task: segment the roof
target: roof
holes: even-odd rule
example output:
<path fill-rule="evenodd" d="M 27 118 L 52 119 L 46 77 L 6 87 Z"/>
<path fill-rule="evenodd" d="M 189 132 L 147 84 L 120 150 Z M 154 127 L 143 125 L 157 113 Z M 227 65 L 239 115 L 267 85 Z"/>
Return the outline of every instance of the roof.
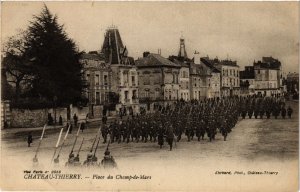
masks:
<path fill-rule="evenodd" d="M 181 67 L 180 65 L 173 62 L 165 58 L 158 54 L 150 53 L 148 56 L 141 58 L 137 60 L 136 61 L 137 67 L 158 67 L 162 66 L 167 67 Z"/>
<path fill-rule="evenodd" d="M 271 57 L 262 57 L 262 61 L 258 61 L 253 63 L 253 64 L 255 68 L 259 68 L 272 69 L 279 70 L 281 66 L 281 62 L 278 60 Z"/>
<path fill-rule="evenodd" d="M 190 60 L 187 58 L 180 57 L 172 55 L 173 56 L 169 56 L 169 60 L 181 66 L 182 67 L 189 67 L 190 63 Z"/>
<path fill-rule="evenodd" d="M 209 75 L 210 77 L 211 73 L 211 69 L 204 64 L 202 63 L 198 64 L 192 63 L 190 65 L 190 74 L 193 75 L 198 75 L 205 76 Z"/>
<path fill-rule="evenodd" d="M 101 52 L 104 53 L 106 62 L 110 63 L 111 64 L 120 64 L 121 58 L 120 58 L 121 56 L 124 52 L 125 48 L 122 41 L 119 31 L 117 28 L 108 28 L 106 32 Z"/>
<path fill-rule="evenodd" d="M 209 61 L 207 57 L 202 57 L 204 58 L 200 58 L 200 61 L 206 66 L 212 70 L 212 72 L 216 73 L 220 73 L 220 70 L 215 67 L 214 67 L 213 63 Z"/>
<path fill-rule="evenodd" d="M 97 54 L 83 53 L 80 58 L 80 59 L 95 60 L 104 60 L 105 58 L 103 54 Z"/>

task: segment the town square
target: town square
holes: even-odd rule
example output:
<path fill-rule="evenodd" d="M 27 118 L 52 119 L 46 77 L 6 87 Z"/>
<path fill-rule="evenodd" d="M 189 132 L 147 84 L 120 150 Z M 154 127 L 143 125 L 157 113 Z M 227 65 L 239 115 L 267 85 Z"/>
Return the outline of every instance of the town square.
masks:
<path fill-rule="evenodd" d="M 299 25 L 297 2 L 217 2 L 17 2 L 3 2 L 2 6 L 1 95 L 1 179 L 1 187 L 6 190 L 102 190 L 237 191 L 292 191 L 298 188 L 299 128 L 299 30 L 293 25 Z"/>

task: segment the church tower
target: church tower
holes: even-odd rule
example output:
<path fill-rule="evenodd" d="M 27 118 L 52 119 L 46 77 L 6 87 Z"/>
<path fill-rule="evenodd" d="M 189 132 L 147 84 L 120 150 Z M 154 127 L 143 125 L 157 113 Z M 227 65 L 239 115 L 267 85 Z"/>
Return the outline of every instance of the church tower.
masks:
<path fill-rule="evenodd" d="M 179 58 L 183 58 L 186 59 L 187 57 L 187 55 L 185 47 L 185 41 L 183 37 L 181 37 L 180 40 L 180 47 L 178 55 Z"/>

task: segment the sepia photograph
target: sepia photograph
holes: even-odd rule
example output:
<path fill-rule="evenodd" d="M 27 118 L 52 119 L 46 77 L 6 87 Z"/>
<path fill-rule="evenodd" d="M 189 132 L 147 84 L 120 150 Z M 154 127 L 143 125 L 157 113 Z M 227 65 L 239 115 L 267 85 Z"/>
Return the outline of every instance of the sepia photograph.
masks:
<path fill-rule="evenodd" d="M 209 1 L 17 1 L 3 1 L 1 5 L 1 126 L 0 191 L 172 191 L 283 192 L 299 191 L 299 35 L 300 29 L 299 2 L 261 1 L 249 2 Z"/>

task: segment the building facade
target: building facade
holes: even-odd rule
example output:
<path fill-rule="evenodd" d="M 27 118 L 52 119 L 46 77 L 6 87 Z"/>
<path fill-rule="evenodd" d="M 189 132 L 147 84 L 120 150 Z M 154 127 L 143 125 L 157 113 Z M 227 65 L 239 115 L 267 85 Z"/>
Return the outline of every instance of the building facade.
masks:
<path fill-rule="evenodd" d="M 239 66 L 238 66 L 236 61 L 232 61 L 227 59 L 225 60 L 220 60 L 217 58 L 213 59 L 209 59 L 209 57 L 203 57 L 202 59 L 209 63 L 219 70 L 220 72 L 221 83 L 220 86 L 220 95 L 223 96 L 228 96 L 239 95 L 240 93 L 240 85 L 239 70 Z"/>
<path fill-rule="evenodd" d="M 292 73 L 289 73 L 287 74 L 286 83 L 285 83 L 287 87 L 287 92 L 292 93 L 298 93 L 299 91 L 299 73 L 295 73 L 296 72 Z"/>
<path fill-rule="evenodd" d="M 255 80 L 255 92 L 258 94 L 266 95 L 267 96 L 272 96 L 270 95 L 281 93 L 282 82 L 281 73 L 281 63 L 276 59 L 271 58 L 273 57 L 263 57 L 261 61 L 254 62 L 253 64 L 254 68 Z"/>
<path fill-rule="evenodd" d="M 185 64 L 181 66 L 179 73 L 179 98 L 180 100 L 189 101 L 190 99 L 190 85 L 189 81 L 190 77 L 189 70 L 189 66 L 186 64 Z"/>
<path fill-rule="evenodd" d="M 103 55 L 95 53 L 84 53 L 81 57 L 80 61 L 83 65 L 83 74 L 84 80 L 87 86 L 87 87 L 84 92 L 84 95 L 89 99 L 89 103 L 93 105 L 103 105 L 105 101 L 106 103 L 108 100 L 108 95 L 111 90 L 111 86 L 112 78 L 111 80 L 112 71 L 109 66 L 105 61 Z"/>
<path fill-rule="evenodd" d="M 252 66 L 245 66 L 245 70 L 241 71 L 240 72 L 240 87 L 241 95 L 251 95 L 255 94 L 255 78 L 254 67 Z"/>
<path fill-rule="evenodd" d="M 221 84 L 221 74 L 219 70 L 210 63 L 205 60 L 207 59 L 200 58 L 200 63 L 206 67 L 209 71 L 210 75 L 208 78 L 208 84 L 207 97 L 209 98 L 220 97 L 221 95 L 221 90 L 220 92 Z M 198 58 L 200 57 L 196 57 L 194 58 Z"/>
<path fill-rule="evenodd" d="M 139 113 L 139 104 L 138 97 L 139 99 L 138 88 L 138 78 L 136 66 L 133 58 L 128 56 L 128 52 L 127 48 L 123 44 L 118 28 L 113 26 L 106 30 L 104 41 L 102 47 L 101 52 L 104 56 L 105 62 L 109 64 L 112 73 L 111 78 L 111 91 L 118 95 L 119 99 L 119 103 L 117 106 L 117 110 L 118 112 L 122 110 L 122 112 L 128 114 L 135 113 Z"/>
<path fill-rule="evenodd" d="M 180 72 L 180 65 L 174 63 L 158 54 L 149 53 L 148 51 L 143 54 L 143 58 L 139 58 L 136 62 L 138 70 L 139 85 L 140 97 L 140 103 L 147 102 L 166 102 L 164 103 L 175 101 L 180 98 L 180 87 L 179 89 L 180 84 L 179 80 Z"/>

